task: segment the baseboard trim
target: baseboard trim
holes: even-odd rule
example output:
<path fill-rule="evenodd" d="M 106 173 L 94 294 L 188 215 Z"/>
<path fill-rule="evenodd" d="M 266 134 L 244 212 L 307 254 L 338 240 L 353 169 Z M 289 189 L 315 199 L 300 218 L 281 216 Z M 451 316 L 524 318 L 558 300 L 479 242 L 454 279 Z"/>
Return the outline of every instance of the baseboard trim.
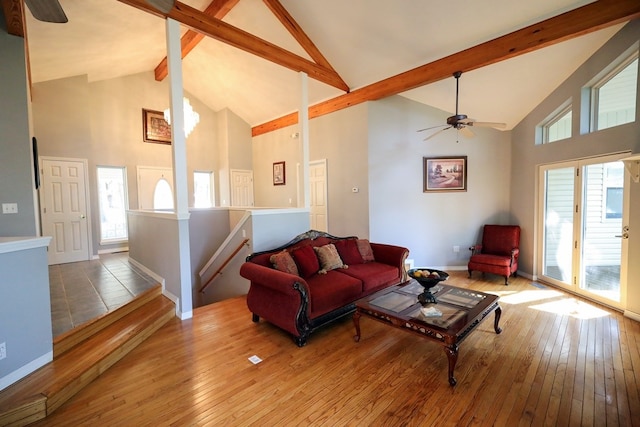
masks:
<path fill-rule="evenodd" d="M 4 389 L 16 382 L 32 373 L 38 369 L 49 363 L 53 360 L 53 350 L 52 350 L 25 365 L 5 376 L 0 379 L 0 390 Z"/>
<path fill-rule="evenodd" d="M 164 278 L 136 260 L 130 257 L 128 259 L 130 263 L 160 283 L 162 287 L 162 293 L 165 294 L 165 288 L 166 290 L 165 282 Z"/>
<path fill-rule="evenodd" d="M 630 310 L 625 310 L 624 312 L 624 316 L 629 318 L 638 322 L 640 322 L 640 314 L 634 312 L 628 311 Z"/>

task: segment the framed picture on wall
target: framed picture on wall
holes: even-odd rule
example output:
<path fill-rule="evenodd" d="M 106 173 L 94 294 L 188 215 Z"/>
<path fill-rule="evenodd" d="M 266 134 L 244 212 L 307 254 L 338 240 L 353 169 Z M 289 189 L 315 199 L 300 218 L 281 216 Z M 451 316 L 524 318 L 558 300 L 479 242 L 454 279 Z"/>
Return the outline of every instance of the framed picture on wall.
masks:
<path fill-rule="evenodd" d="M 285 185 L 286 181 L 285 168 L 285 163 L 286 162 L 282 161 L 281 162 L 277 162 L 273 163 L 273 185 Z"/>
<path fill-rule="evenodd" d="M 431 158 L 423 157 L 423 192 L 436 192 L 467 191 L 467 156 L 449 156 L 447 157 L 437 157 Z"/>
<path fill-rule="evenodd" d="M 151 110 L 142 109 L 143 117 L 143 138 L 144 142 L 166 144 L 171 144 L 171 126 L 165 121 L 163 112 Z"/>

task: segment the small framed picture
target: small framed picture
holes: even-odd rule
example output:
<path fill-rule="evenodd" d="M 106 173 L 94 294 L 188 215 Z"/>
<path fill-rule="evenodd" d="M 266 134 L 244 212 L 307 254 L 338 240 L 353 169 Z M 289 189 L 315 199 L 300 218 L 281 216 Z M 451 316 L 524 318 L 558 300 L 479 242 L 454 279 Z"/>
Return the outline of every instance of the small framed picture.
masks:
<path fill-rule="evenodd" d="M 282 161 L 281 162 L 277 162 L 273 163 L 273 185 L 285 185 L 286 181 L 285 167 L 285 163 L 286 162 Z"/>
<path fill-rule="evenodd" d="M 165 121 L 163 112 L 144 109 L 142 109 L 143 115 L 143 138 L 144 142 L 166 144 L 171 144 L 171 126 Z"/>
<path fill-rule="evenodd" d="M 423 157 L 423 192 L 436 192 L 463 191 L 467 191 L 467 156 L 450 156 L 448 157 L 439 157 L 431 158 Z"/>

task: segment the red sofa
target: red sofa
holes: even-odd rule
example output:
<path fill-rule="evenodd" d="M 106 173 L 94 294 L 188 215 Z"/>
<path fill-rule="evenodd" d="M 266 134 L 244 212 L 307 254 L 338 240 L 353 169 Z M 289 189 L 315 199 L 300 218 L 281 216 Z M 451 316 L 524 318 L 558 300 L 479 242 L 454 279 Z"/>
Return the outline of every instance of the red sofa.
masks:
<path fill-rule="evenodd" d="M 406 248 L 392 245 L 373 243 L 354 237 L 337 237 L 321 232 L 311 230 L 298 236 L 285 245 L 272 250 L 251 254 L 240 268 L 240 275 L 251 282 L 247 297 L 247 304 L 255 323 L 261 318 L 292 334 L 297 346 L 305 345 L 310 334 L 318 328 L 355 310 L 354 302 L 381 289 L 398 284 L 407 279 L 404 264 L 409 252 Z"/>

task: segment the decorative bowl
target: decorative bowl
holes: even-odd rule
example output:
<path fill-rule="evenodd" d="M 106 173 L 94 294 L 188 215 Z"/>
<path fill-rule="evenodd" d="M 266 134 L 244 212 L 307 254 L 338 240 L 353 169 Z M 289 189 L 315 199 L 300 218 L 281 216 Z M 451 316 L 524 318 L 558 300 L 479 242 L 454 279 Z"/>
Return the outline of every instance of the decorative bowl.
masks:
<path fill-rule="evenodd" d="M 423 267 L 408 270 L 407 274 L 412 278 L 416 280 L 420 285 L 424 287 L 424 292 L 418 296 L 419 302 L 424 305 L 428 303 L 437 303 L 434 296 L 430 293 L 430 289 L 440 282 L 446 280 L 449 276 L 449 274 L 443 271 L 435 269 Z"/>
<path fill-rule="evenodd" d="M 441 281 L 446 280 L 449 276 L 449 274 L 443 271 L 430 268 L 422 267 L 408 270 L 408 275 L 412 278 L 419 282 L 426 290 L 434 286 Z M 433 276 L 429 273 L 436 273 L 438 276 Z M 422 274 L 415 275 L 417 271 L 420 271 Z M 426 272 L 426 276 L 424 275 Z"/>

